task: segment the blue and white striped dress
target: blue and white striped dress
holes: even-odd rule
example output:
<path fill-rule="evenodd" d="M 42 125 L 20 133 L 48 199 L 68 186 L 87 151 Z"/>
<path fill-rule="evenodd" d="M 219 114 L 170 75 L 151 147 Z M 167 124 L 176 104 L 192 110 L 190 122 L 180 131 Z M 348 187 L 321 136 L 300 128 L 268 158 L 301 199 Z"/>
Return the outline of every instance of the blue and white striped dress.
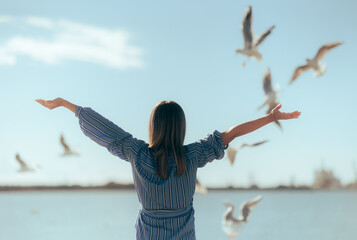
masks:
<path fill-rule="evenodd" d="M 146 142 L 139 140 L 96 112 L 90 108 L 85 108 L 78 106 L 75 113 L 79 120 L 80 127 L 84 134 L 100 145 L 106 147 L 110 153 L 130 163 L 132 167 L 132 173 L 135 187 L 139 201 L 141 204 L 136 223 L 136 239 L 154 240 L 163 239 L 195 239 L 194 214 L 194 210 L 192 206 L 195 188 L 197 168 L 204 166 L 215 159 L 222 159 L 224 155 L 224 151 L 225 147 L 221 139 L 221 133 L 217 131 L 203 139 L 194 143 L 184 146 L 184 150 L 186 161 L 186 170 L 183 176 L 179 177 L 175 177 L 176 166 L 174 158 L 171 154 L 169 157 L 168 170 L 168 179 L 161 179 L 156 173 L 156 159 L 151 153 Z"/>

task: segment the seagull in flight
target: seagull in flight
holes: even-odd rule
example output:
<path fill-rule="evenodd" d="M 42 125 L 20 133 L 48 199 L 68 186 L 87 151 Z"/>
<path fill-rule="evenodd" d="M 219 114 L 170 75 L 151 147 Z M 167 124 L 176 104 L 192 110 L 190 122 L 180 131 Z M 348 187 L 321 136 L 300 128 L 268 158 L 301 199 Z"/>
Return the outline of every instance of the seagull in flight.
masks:
<path fill-rule="evenodd" d="M 18 171 L 21 172 L 25 172 L 34 171 L 38 170 L 36 168 L 27 164 L 23 161 L 18 153 L 17 153 L 15 157 L 18 163 L 19 163 L 21 167 Z"/>
<path fill-rule="evenodd" d="M 279 104 L 279 100 L 278 102 L 277 97 L 279 90 L 279 85 L 277 84 L 275 89 L 273 89 L 272 85 L 271 74 L 269 68 L 268 68 L 263 78 L 263 87 L 265 94 L 265 100 L 262 105 L 258 107 L 258 110 L 265 106 L 266 104 L 268 107 L 268 108 L 266 112 L 268 114 Z M 275 121 L 276 125 L 281 129 L 282 129 L 282 127 L 279 121 Z"/>
<path fill-rule="evenodd" d="M 206 195 L 208 191 L 207 188 L 202 185 L 201 184 L 197 178 L 196 179 L 196 183 L 195 192 L 203 195 Z"/>
<path fill-rule="evenodd" d="M 244 40 L 244 49 L 237 49 L 236 51 L 237 55 L 239 53 L 245 55 L 249 57 L 255 57 L 260 63 L 262 59 L 262 57 L 260 53 L 257 48 L 265 39 L 272 31 L 275 27 L 276 26 L 271 27 L 258 37 L 254 39 L 254 35 L 251 27 L 252 21 L 252 8 L 250 5 L 245 12 L 243 19 L 242 29 Z"/>
<path fill-rule="evenodd" d="M 237 218 L 233 216 L 234 209 L 235 209 L 234 205 L 229 202 L 225 201 L 224 204 L 227 208 L 223 215 L 222 222 L 222 227 L 223 231 L 227 234 L 229 238 L 237 237 L 238 232 L 240 231 L 247 222 L 249 215 L 250 217 L 251 210 L 262 198 L 261 196 L 257 196 L 249 201 L 242 204 L 240 208 L 240 216 Z"/>
<path fill-rule="evenodd" d="M 64 153 L 61 155 L 64 156 L 77 155 L 78 157 L 79 153 L 70 148 L 66 142 L 62 134 L 60 137 L 60 142 L 64 149 Z"/>
<path fill-rule="evenodd" d="M 314 73 L 315 78 L 324 74 L 327 68 L 326 64 L 321 64 L 321 61 L 327 53 L 327 52 L 336 47 L 342 44 L 344 42 L 332 42 L 321 46 L 313 59 L 306 59 L 306 64 L 304 65 L 298 66 L 295 70 L 289 82 L 289 84 L 293 83 L 302 73 L 312 68 L 315 72 Z"/>
<path fill-rule="evenodd" d="M 265 141 L 261 141 L 253 143 L 252 144 L 244 143 L 237 147 L 228 147 L 227 149 L 227 153 L 228 159 L 229 159 L 232 166 L 234 165 L 236 155 L 239 150 L 244 147 L 253 147 L 258 146 L 267 142 L 269 141 L 267 140 L 263 140 Z"/>

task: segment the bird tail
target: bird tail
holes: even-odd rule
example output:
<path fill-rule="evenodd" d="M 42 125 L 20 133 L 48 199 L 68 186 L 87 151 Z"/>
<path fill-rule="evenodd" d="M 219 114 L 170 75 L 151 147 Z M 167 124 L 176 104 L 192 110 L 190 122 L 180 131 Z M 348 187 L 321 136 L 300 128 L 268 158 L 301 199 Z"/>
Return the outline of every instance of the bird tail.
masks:
<path fill-rule="evenodd" d="M 242 50 L 240 49 L 236 49 L 235 53 L 236 51 L 236 54 L 241 54 L 242 52 Z"/>

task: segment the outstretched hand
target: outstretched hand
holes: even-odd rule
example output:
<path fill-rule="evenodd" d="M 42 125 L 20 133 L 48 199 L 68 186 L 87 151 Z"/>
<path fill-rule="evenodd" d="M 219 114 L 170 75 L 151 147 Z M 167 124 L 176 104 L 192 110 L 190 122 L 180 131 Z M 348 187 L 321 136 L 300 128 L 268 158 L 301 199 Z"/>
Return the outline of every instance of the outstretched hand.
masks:
<path fill-rule="evenodd" d="M 53 100 L 48 100 L 38 99 L 34 100 L 39 103 L 45 107 L 52 110 L 53 109 L 62 106 L 68 109 L 74 113 L 76 113 L 75 112 L 77 105 L 73 104 L 66 100 L 61 98 L 57 98 Z"/>
<path fill-rule="evenodd" d="M 71 111 L 75 113 L 76 111 L 77 105 L 74 104 L 67 101 L 62 98 L 56 98 L 52 100 L 35 99 L 37 100 L 34 100 L 43 106 L 49 109 L 53 109 L 59 107 L 64 107 Z"/>
<path fill-rule="evenodd" d="M 298 118 L 300 116 L 301 112 L 297 111 L 286 113 L 288 112 L 280 112 L 281 104 L 279 104 L 272 110 L 270 114 L 273 116 L 275 122 L 277 120 L 282 120 L 293 119 Z"/>
<path fill-rule="evenodd" d="M 46 107 L 52 110 L 52 109 L 62 106 L 64 100 L 61 98 L 57 98 L 53 100 L 36 99 L 35 101 L 39 103 L 45 107 Z"/>

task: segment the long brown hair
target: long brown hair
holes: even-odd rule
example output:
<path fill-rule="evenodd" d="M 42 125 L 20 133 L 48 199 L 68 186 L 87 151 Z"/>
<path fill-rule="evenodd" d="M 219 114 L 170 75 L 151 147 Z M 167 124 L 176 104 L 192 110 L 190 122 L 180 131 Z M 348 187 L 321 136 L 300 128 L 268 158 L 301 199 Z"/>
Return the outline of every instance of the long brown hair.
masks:
<path fill-rule="evenodd" d="M 177 167 L 176 176 L 182 176 L 186 169 L 186 162 L 183 150 L 183 145 L 186 129 L 186 122 L 184 113 L 181 107 L 175 101 L 162 101 L 156 105 L 151 114 L 149 126 L 149 147 L 152 153 L 157 158 L 157 173 L 159 177 L 166 179 L 168 174 L 167 169 L 169 155 L 170 151 L 174 155 Z"/>

